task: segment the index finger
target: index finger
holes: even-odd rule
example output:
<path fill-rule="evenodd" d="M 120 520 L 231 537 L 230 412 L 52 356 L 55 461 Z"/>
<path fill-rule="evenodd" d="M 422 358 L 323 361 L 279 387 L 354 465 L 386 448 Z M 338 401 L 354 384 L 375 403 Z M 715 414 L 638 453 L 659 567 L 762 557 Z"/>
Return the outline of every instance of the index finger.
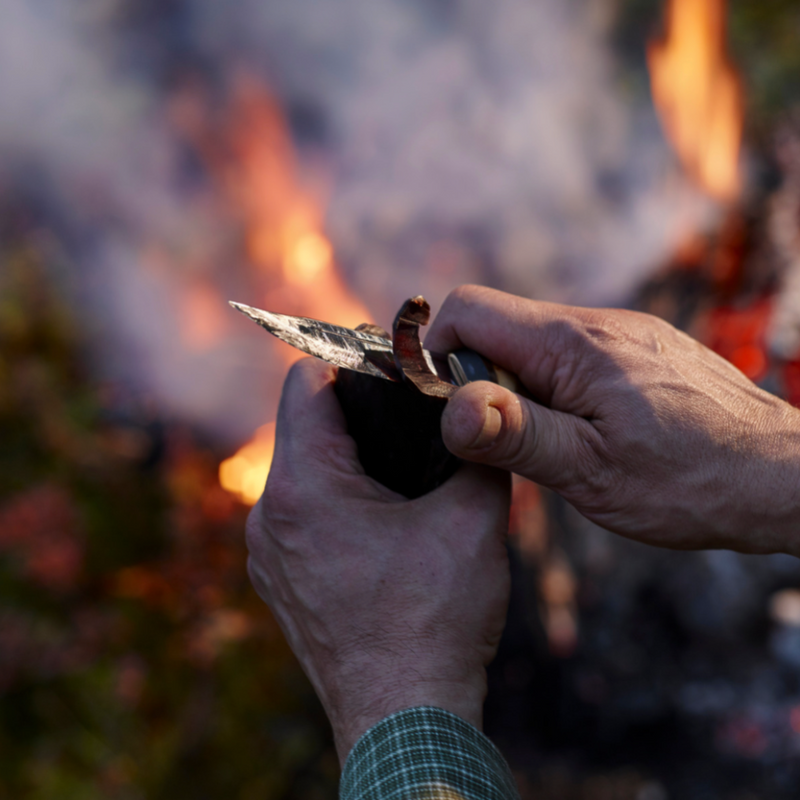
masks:
<path fill-rule="evenodd" d="M 342 459 L 351 471 L 360 471 L 353 441 L 347 434 L 345 419 L 334 392 L 335 367 L 313 358 L 304 358 L 294 364 L 289 372 L 283 388 L 276 425 L 276 442 L 273 466 L 275 472 L 290 472 L 307 470 L 311 462 L 320 463 L 336 462 L 335 466 L 343 468 Z"/>
<path fill-rule="evenodd" d="M 433 352 L 450 352 L 461 347 L 473 349 L 496 364 L 516 374 L 533 394 L 545 402 L 550 402 L 559 378 L 559 368 L 564 366 L 566 360 L 574 360 L 579 346 L 586 342 L 581 333 L 588 310 L 548 302 L 531 300 L 480 286 L 462 286 L 450 293 L 432 324 L 425 341 L 426 348 Z"/>

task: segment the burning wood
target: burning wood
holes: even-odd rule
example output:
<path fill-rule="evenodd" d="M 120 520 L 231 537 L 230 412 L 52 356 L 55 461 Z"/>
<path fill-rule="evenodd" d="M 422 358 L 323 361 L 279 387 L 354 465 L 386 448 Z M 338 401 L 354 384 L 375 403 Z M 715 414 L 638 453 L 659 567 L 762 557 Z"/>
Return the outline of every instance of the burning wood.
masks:
<path fill-rule="evenodd" d="M 676 252 L 668 271 L 644 288 L 642 306 L 689 330 L 752 379 L 785 389 L 791 384 L 792 364 L 800 348 L 796 307 L 798 279 L 793 265 L 798 259 L 800 235 L 797 212 L 798 136 L 787 127 L 776 154 L 784 173 L 784 186 L 769 199 L 764 191 L 754 191 L 746 202 L 739 200 L 742 190 L 739 155 L 742 133 L 743 102 L 740 80 L 726 53 L 726 6 L 723 0 L 669 0 L 663 40 L 649 44 L 648 57 L 653 95 L 663 128 L 686 170 L 709 196 L 728 205 L 716 229 L 693 233 L 694 246 L 685 253 Z M 794 403 L 800 398 L 789 392 Z"/>

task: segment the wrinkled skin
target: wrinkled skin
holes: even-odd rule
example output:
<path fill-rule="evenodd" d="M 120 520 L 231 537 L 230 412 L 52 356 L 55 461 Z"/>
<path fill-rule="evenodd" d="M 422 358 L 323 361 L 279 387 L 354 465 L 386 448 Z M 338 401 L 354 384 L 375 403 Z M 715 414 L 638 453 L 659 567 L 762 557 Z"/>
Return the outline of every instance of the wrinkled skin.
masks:
<path fill-rule="evenodd" d="M 391 712 L 418 705 L 441 706 L 480 727 L 486 686 L 484 666 L 494 657 L 505 619 L 509 587 L 507 555 L 504 543 L 508 521 L 510 486 L 507 472 L 467 464 L 441 488 L 412 502 L 365 477 L 333 390 L 334 368 L 308 358 L 293 366 L 285 385 L 278 416 L 276 450 L 265 492 L 248 520 L 249 575 L 257 591 L 270 607 L 319 696 L 332 723 L 337 749 L 342 761 L 362 732 Z"/>
<path fill-rule="evenodd" d="M 667 323 L 649 315 L 621 310 L 591 310 L 527 300 L 484 288 L 466 286 L 450 294 L 425 340 L 429 349 L 442 352 L 468 346 L 518 375 L 537 402 L 529 401 L 490 383 L 475 383 L 463 388 L 451 399 L 443 417 L 443 435 L 449 450 L 466 459 L 507 469 L 557 491 L 589 519 L 610 530 L 650 544 L 680 549 L 726 548 L 755 553 L 785 552 L 797 554 L 800 523 L 800 411 L 758 388 L 732 365 Z"/>

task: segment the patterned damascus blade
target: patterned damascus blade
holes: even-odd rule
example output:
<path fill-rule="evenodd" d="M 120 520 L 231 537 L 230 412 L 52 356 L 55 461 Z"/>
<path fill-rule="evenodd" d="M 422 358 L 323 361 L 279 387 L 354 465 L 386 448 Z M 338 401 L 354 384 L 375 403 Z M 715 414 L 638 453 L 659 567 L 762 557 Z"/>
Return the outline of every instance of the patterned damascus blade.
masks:
<path fill-rule="evenodd" d="M 389 339 L 308 318 L 276 314 L 229 300 L 230 305 L 257 323 L 278 338 L 304 352 L 336 366 L 390 380 L 381 370 L 371 364 L 367 358 L 367 353 L 387 353 L 392 356 L 392 343 Z"/>

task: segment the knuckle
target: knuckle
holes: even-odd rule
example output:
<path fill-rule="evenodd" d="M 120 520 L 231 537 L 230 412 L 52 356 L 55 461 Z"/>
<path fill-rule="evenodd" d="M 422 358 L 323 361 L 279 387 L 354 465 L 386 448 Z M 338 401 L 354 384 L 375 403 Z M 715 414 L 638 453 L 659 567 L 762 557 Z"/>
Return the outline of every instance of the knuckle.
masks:
<path fill-rule="evenodd" d="M 539 432 L 531 417 L 530 413 L 525 407 L 522 402 L 518 401 L 518 413 L 516 422 L 506 436 L 501 439 L 502 457 L 504 462 L 513 470 L 523 471 L 535 468 L 539 452 Z"/>
<path fill-rule="evenodd" d="M 329 364 L 313 357 L 303 357 L 291 365 L 285 381 L 283 391 L 283 401 L 289 396 L 305 397 L 316 392 L 326 383 L 333 380 L 333 367 Z M 291 410 L 291 404 L 283 411 Z"/>
<path fill-rule="evenodd" d="M 585 314 L 584 331 L 589 340 L 603 346 L 612 343 L 629 339 L 631 326 L 626 324 L 620 317 L 619 312 L 613 311 L 592 309 Z"/>
<path fill-rule="evenodd" d="M 270 473 L 260 504 L 261 514 L 266 524 L 271 525 L 294 519 L 297 515 L 299 509 L 303 508 L 307 500 L 298 482 L 281 473 L 275 474 Z"/>
<path fill-rule="evenodd" d="M 468 302 L 476 296 L 476 294 L 480 292 L 481 287 L 473 284 L 463 284 L 450 291 L 447 300 L 450 300 L 460 302 Z"/>
<path fill-rule="evenodd" d="M 488 290 L 484 287 L 472 284 L 463 284 L 450 291 L 442 306 L 443 310 L 451 311 L 457 308 L 468 308 L 479 302 L 487 294 Z"/>
<path fill-rule="evenodd" d="M 253 509 L 248 517 L 245 530 L 245 539 L 248 551 L 257 564 L 263 566 L 272 562 L 277 554 L 302 549 L 303 533 L 314 521 L 306 498 L 301 496 L 292 482 L 274 481 L 270 478 L 267 488 L 259 502 Z"/>
<path fill-rule="evenodd" d="M 313 372 L 316 365 L 313 358 L 308 357 L 304 357 L 293 363 L 288 371 L 286 381 L 286 385 L 291 385 L 303 381 Z"/>
<path fill-rule="evenodd" d="M 312 528 L 331 515 L 330 506 L 321 500 L 316 489 L 318 485 L 295 475 L 287 475 L 279 473 L 274 476 L 270 474 L 265 491 L 259 503 L 262 529 L 267 532 L 274 546 L 296 546 L 302 537 L 303 530 Z"/>
<path fill-rule="evenodd" d="M 253 557 L 247 558 L 246 568 L 249 580 L 259 597 L 268 605 L 272 605 L 273 597 L 273 582 L 268 572 L 262 569 L 259 564 Z"/>
<path fill-rule="evenodd" d="M 649 314 L 623 309 L 604 310 L 600 309 L 587 310 L 584 319 L 584 329 L 587 339 L 600 349 L 606 351 L 622 347 L 632 347 L 658 353 L 662 352 L 664 340 L 674 329 L 670 324 Z"/>

